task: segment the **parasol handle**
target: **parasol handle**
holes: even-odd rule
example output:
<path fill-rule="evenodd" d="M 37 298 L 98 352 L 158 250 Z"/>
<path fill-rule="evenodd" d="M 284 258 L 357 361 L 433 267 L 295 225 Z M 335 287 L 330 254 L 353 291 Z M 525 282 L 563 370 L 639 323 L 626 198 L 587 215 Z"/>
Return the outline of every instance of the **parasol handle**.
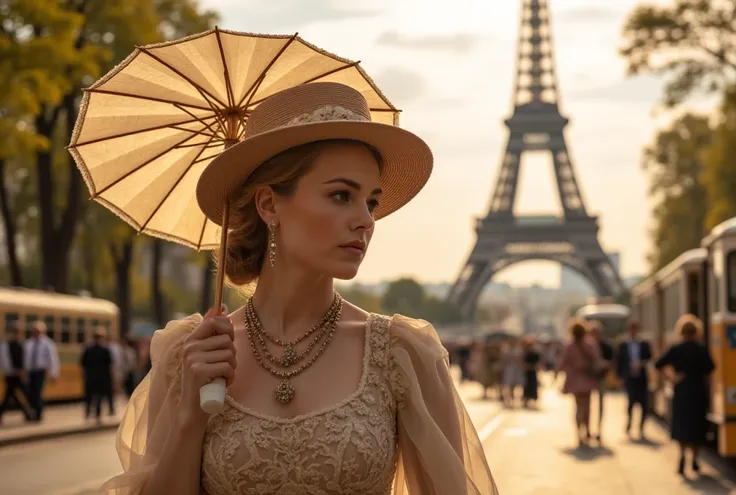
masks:
<path fill-rule="evenodd" d="M 220 412 L 223 409 L 226 392 L 226 380 L 223 378 L 216 378 L 211 382 L 200 387 L 200 407 L 205 413 L 212 414 Z M 224 279 L 229 219 L 229 201 L 226 201 L 223 209 L 223 216 L 219 256 L 217 270 L 216 281 L 215 308 L 217 308 L 217 314 L 222 314 L 222 303 L 224 283 Z"/>

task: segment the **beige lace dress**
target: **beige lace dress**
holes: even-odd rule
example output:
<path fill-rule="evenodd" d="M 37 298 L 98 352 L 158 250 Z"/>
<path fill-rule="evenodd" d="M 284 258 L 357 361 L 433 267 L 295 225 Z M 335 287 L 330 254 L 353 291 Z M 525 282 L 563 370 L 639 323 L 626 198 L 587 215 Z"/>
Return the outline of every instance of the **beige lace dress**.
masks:
<path fill-rule="evenodd" d="M 362 376 L 357 390 L 341 402 L 325 409 L 292 418 L 272 417 L 247 409 L 228 396 L 224 410 L 210 417 L 203 446 L 201 492 L 211 495 L 239 494 L 310 495 L 464 495 L 495 495 L 497 491 L 477 434 L 457 393 L 449 373 L 447 355 L 433 327 L 425 321 L 396 316 L 370 315 L 367 325 Z M 105 483 L 101 490 L 110 494 L 138 494 L 154 468 L 169 431 L 180 390 L 181 372 L 180 358 L 182 339 L 200 323 L 202 317 L 197 314 L 183 320 L 173 321 L 154 335 L 151 347 L 153 369 L 134 392 L 117 435 L 117 449 L 125 472 Z"/>

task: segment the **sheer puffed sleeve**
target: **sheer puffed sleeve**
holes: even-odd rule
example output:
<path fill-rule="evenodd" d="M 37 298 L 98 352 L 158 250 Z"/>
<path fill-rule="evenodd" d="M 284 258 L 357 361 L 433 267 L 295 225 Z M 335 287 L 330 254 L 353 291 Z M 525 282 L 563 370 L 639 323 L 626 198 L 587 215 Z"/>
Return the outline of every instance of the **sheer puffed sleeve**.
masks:
<path fill-rule="evenodd" d="M 391 380 L 398 408 L 399 462 L 394 487 L 394 495 L 497 495 L 498 491 L 486 460 L 482 444 L 451 378 L 447 351 L 443 347 L 434 328 L 427 322 L 397 315 L 392 318 L 390 328 L 390 346 Z"/>
<path fill-rule="evenodd" d="M 180 394 L 181 351 L 184 338 L 201 322 L 202 318 L 198 313 L 183 319 L 169 322 L 163 330 L 156 331 L 152 339 L 150 352 L 152 364 L 151 370 L 134 391 L 117 432 L 116 447 L 124 472 L 120 475 L 109 480 L 100 487 L 100 492 L 119 495 L 131 495 L 139 493 L 152 472 L 169 433 Z"/>

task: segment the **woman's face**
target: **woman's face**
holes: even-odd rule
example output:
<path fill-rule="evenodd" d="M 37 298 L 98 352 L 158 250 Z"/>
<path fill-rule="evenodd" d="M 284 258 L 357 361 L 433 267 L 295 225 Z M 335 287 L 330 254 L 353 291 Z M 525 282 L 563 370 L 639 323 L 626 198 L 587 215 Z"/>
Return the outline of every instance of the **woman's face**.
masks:
<path fill-rule="evenodd" d="M 375 222 L 373 215 L 381 196 L 379 167 L 374 155 L 363 145 L 356 143 L 334 143 L 325 145 L 316 158 L 310 171 L 301 178 L 293 194 L 289 197 L 275 197 L 274 209 L 278 217 L 277 242 L 277 261 L 280 256 L 324 275 L 340 279 L 352 279 L 356 274 L 366 252 L 372 236 Z"/>

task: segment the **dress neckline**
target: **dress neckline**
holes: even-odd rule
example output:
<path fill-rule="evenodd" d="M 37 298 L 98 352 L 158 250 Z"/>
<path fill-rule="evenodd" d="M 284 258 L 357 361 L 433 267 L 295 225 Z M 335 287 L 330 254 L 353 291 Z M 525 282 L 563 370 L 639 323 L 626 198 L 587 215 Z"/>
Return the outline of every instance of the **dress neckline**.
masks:
<path fill-rule="evenodd" d="M 259 412 L 243 405 L 237 401 L 228 393 L 226 394 L 225 401 L 231 407 L 247 415 L 260 419 L 282 424 L 295 423 L 332 412 L 340 408 L 353 401 L 363 393 L 366 385 L 368 372 L 371 349 L 371 344 L 370 335 L 373 330 L 374 313 L 369 313 L 365 323 L 363 360 L 360 381 L 355 391 L 337 403 L 309 412 L 292 417 L 286 417 L 271 415 Z"/>

